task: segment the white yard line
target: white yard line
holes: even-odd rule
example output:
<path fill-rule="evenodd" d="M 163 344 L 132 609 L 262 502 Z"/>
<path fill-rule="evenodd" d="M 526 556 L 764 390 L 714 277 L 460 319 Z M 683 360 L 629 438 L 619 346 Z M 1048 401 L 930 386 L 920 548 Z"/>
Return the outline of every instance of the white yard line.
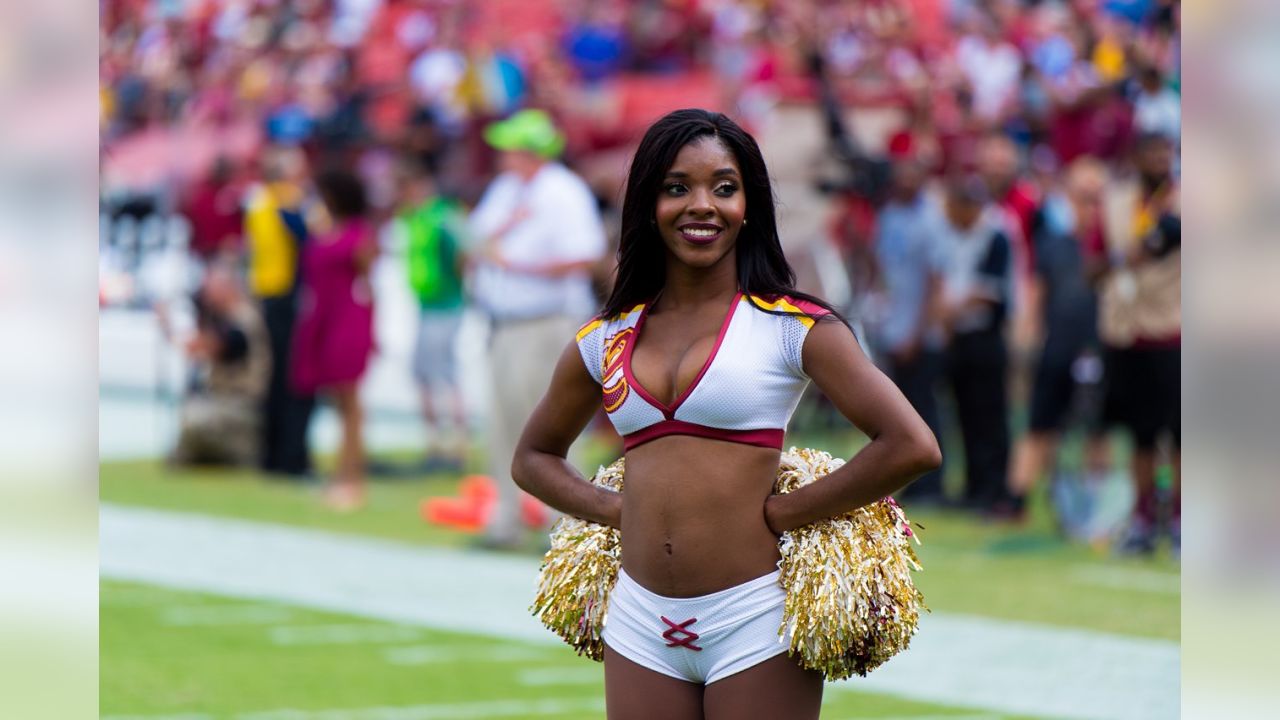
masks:
<path fill-rule="evenodd" d="M 560 642 L 527 612 L 538 564 L 535 558 L 446 550 L 224 518 L 104 505 L 100 517 L 101 574 L 105 577 L 239 597 L 274 600 L 306 607 L 434 628 L 544 644 Z M 1008 713 L 1065 718 L 1121 718 L 1132 720 L 1178 717 L 1180 658 L 1178 643 L 1081 630 L 936 612 L 926 616 L 909 650 L 866 677 L 829 687 L 880 692 L 907 698 Z"/>

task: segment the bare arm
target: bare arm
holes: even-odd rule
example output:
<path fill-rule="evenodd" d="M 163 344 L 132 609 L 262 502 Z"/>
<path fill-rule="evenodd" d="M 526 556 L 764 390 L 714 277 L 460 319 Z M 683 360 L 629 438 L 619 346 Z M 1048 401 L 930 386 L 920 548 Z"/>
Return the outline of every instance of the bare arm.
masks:
<path fill-rule="evenodd" d="M 810 331 L 803 347 L 802 356 L 805 371 L 848 420 L 872 440 L 844 465 L 821 480 L 789 494 L 770 496 L 765 505 L 765 521 L 774 532 L 781 533 L 852 510 L 883 498 L 900 489 L 923 473 L 941 465 L 941 454 L 932 432 L 893 383 L 871 363 L 862 351 L 850 330 L 841 323 L 827 320 L 816 324 Z"/>
<path fill-rule="evenodd" d="M 621 525 L 621 494 L 591 485 L 565 460 L 569 447 L 587 425 L 601 403 L 600 389 L 588 372 L 575 344 L 571 342 L 558 360 L 549 389 L 528 420 L 514 454 L 512 476 L 518 486 L 554 508 L 567 514 L 616 528 Z"/>

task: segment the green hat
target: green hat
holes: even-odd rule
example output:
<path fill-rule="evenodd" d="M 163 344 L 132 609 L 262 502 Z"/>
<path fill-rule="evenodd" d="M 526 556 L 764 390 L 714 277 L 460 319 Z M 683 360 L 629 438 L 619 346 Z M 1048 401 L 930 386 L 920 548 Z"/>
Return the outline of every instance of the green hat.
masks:
<path fill-rule="evenodd" d="M 558 156 L 565 146 L 565 139 L 555 126 L 549 115 L 544 111 L 536 109 L 528 109 L 517 112 L 506 119 L 492 123 L 485 128 L 483 135 L 487 143 L 498 150 L 511 151 L 528 151 L 549 159 Z"/>

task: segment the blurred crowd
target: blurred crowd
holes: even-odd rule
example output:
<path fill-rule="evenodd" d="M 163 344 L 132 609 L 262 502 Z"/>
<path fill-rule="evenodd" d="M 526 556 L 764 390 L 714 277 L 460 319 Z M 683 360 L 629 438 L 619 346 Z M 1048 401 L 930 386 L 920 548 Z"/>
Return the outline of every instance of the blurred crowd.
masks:
<path fill-rule="evenodd" d="M 233 402 L 189 408 L 176 458 L 214 457 L 291 475 L 311 473 L 305 430 L 316 393 L 333 400 L 344 426 L 335 506 L 358 506 L 364 465 L 358 383 L 374 347 L 369 268 L 392 227 L 407 281 L 422 310 L 413 361 L 438 467 L 460 467 L 471 439 L 457 387 L 454 344 L 463 307 L 480 310 L 494 329 L 491 362 L 536 346 L 529 321 L 551 319 L 548 336 L 586 316 L 610 279 L 609 251 L 626 154 L 649 122 L 666 110 L 693 105 L 726 111 L 763 138 L 783 108 L 808 107 L 825 119 L 827 157 L 840 167 L 836 176 L 804 178 L 823 198 L 831 219 L 820 238 L 782 238 L 790 250 L 826 243 L 843 261 L 849 292 L 842 299 L 867 348 L 948 444 L 949 476 L 963 476 L 959 490 L 935 473 L 907 489 L 913 502 L 958 505 L 991 518 L 1019 519 L 1033 486 L 1045 477 L 1066 531 L 1092 540 L 1115 531 L 1091 510 L 1109 478 L 1128 477 L 1134 499 L 1117 546 L 1150 553 L 1161 530 L 1180 544 L 1179 440 L 1180 296 L 1180 6 L 1176 0 L 486 0 L 103 0 L 100 43 L 104 304 L 138 300 L 125 282 L 170 234 L 182 236 L 193 259 L 200 332 L 189 352 L 207 366 L 203 394 L 226 392 Z M 497 371 L 494 416 L 519 424 L 527 410 L 516 389 L 539 382 Z M 850 119 L 870 110 L 893 118 L 884 137 L 868 138 Z M 495 545 L 513 541 L 500 526 L 490 534 Z M 1078 436 L 1081 450 L 1063 455 L 1060 446 Z M 1133 461 L 1118 464 L 1117 436 Z M 501 523 L 516 523 L 508 498 Z M 565 240 L 565 217 L 579 218 Z"/>

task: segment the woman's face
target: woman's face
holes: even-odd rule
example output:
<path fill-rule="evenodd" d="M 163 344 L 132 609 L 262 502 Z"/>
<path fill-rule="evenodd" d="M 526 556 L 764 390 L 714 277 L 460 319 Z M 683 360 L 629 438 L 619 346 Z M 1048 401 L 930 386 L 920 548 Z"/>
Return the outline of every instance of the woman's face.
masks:
<path fill-rule="evenodd" d="M 682 147 L 663 179 L 656 204 L 655 219 L 659 232 L 668 251 L 676 260 L 692 267 L 707 268 L 717 264 L 733 251 L 746 214 L 746 200 L 740 169 L 732 153 L 717 138 L 705 136 Z"/>

